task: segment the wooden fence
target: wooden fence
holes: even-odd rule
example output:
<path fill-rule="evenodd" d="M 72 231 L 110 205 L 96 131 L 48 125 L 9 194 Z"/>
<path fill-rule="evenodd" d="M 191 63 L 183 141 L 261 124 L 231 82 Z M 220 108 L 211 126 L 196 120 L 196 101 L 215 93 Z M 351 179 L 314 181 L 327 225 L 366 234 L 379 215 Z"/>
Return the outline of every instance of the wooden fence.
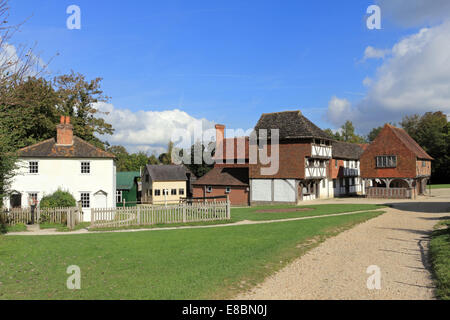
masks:
<path fill-rule="evenodd" d="M 72 229 L 83 220 L 83 212 L 78 207 L 56 208 L 38 208 L 35 209 L 35 223 L 38 224 L 44 223 L 61 224 L 67 225 L 71 229 Z M 1 221 L 9 226 L 13 226 L 17 224 L 29 224 L 32 220 L 31 208 L 17 208 L 19 209 L 4 210 L 0 211 Z"/>
<path fill-rule="evenodd" d="M 116 228 L 134 226 L 140 226 L 162 224 L 184 223 L 208 221 L 230 220 L 230 201 L 223 201 L 221 202 L 200 203 L 186 204 L 188 203 L 163 206 L 153 205 L 139 205 L 136 207 L 114 208 L 106 209 L 91 209 L 91 228 Z"/>
<path fill-rule="evenodd" d="M 384 188 L 374 187 L 370 187 L 366 189 L 366 193 L 368 198 L 376 198 L 397 199 L 412 199 L 413 197 L 413 189 L 409 188 Z"/>

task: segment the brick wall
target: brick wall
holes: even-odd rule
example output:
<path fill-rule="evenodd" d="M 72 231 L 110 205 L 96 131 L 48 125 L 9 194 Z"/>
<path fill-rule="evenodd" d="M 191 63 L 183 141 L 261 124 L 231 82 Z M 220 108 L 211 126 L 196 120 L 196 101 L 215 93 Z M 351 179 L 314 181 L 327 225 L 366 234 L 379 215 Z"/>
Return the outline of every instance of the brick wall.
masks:
<path fill-rule="evenodd" d="M 274 175 L 269 176 L 261 174 L 261 167 L 268 167 L 271 165 L 261 165 L 258 154 L 258 164 L 249 164 L 249 175 L 250 179 L 266 179 L 270 178 L 277 179 L 305 179 L 305 157 L 311 156 L 311 146 L 310 142 L 302 141 L 291 142 L 281 141 L 279 145 L 279 171 Z M 271 151 L 271 147 L 269 143 L 268 145 L 263 147 L 268 149 L 268 154 L 270 157 Z"/>
<path fill-rule="evenodd" d="M 376 140 L 368 147 L 361 157 L 360 161 L 361 171 L 361 176 L 365 178 L 411 178 L 416 177 L 416 155 L 406 147 L 389 128 L 385 127 L 380 133 Z M 382 156 L 384 155 L 393 155 L 397 156 L 397 168 L 376 168 L 376 156 Z"/>
<path fill-rule="evenodd" d="M 193 197 L 196 198 L 207 197 L 224 196 L 228 195 L 231 205 L 249 205 L 249 192 L 247 191 L 247 187 L 236 187 L 238 186 L 231 187 L 231 192 L 227 194 L 225 186 L 212 186 L 212 192 L 208 193 L 205 192 L 205 186 L 194 186 L 193 191 Z"/>

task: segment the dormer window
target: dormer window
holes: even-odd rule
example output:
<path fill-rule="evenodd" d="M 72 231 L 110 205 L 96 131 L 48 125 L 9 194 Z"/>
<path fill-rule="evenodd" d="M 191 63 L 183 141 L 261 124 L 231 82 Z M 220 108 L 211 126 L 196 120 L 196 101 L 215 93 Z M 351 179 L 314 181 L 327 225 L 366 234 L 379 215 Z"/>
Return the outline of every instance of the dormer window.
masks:
<path fill-rule="evenodd" d="M 39 172 L 39 165 L 38 161 L 30 161 L 29 164 L 29 173 L 34 174 L 38 174 Z"/>

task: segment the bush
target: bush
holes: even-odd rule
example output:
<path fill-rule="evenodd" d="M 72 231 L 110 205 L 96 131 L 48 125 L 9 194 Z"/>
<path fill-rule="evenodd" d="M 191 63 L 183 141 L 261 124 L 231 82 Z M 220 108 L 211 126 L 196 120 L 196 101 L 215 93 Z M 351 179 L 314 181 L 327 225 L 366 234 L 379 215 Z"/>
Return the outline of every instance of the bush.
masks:
<path fill-rule="evenodd" d="M 75 207 L 76 205 L 76 201 L 74 197 L 69 192 L 60 190 L 58 190 L 52 194 L 48 196 L 43 197 L 40 203 L 40 207 L 43 208 L 70 207 Z"/>

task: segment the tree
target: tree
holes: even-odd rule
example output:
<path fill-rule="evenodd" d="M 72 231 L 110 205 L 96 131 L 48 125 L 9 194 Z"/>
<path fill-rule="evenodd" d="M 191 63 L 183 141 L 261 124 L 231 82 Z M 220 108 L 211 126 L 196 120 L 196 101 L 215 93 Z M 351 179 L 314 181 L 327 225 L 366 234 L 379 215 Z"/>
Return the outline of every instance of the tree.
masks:
<path fill-rule="evenodd" d="M 373 128 L 369 133 L 367 137 L 368 142 L 370 143 L 374 141 L 382 129 L 383 127 L 381 126 L 379 127 Z"/>
<path fill-rule="evenodd" d="M 432 167 L 432 183 L 448 183 L 450 179 L 450 126 L 447 117 L 444 113 L 439 111 L 440 112 L 428 112 L 421 116 L 417 115 L 409 116 L 404 117 L 400 124 L 407 133 L 434 159 Z"/>
<path fill-rule="evenodd" d="M 342 125 L 338 131 L 334 132 L 330 129 L 323 130 L 330 136 L 333 137 L 331 138 L 337 141 L 341 141 L 351 143 L 355 143 L 359 144 L 366 143 L 366 139 L 363 137 L 355 133 L 355 129 L 352 122 L 351 121 L 347 121 Z"/>
<path fill-rule="evenodd" d="M 190 151 L 190 164 L 186 165 L 193 174 L 197 177 L 201 177 L 207 173 L 213 168 L 213 164 L 207 164 L 203 156 L 201 158 L 203 163 L 195 163 L 195 150 L 201 150 L 202 154 L 206 151 L 206 152 L 214 156 L 215 148 L 215 142 L 211 142 L 206 147 L 202 142 L 198 142 L 191 146 Z"/>
<path fill-rule="evenodd" d="M 101 116 L 108 113 L 102 112 L 95 108 L 95 104 L 99 102 L 107 102 L 109 98 L 104 95 L 100 87 L 101 78 L 96 78 L 90 81 L 86 80 L 84 75 L 72 71 L 71 74 L 59 76 L 54 78 L 53 83 L 59 99 L 58 109 L 61 114 L 71 116 L 71 121 L 74 127 L 74 134 L 84 140 L 104 149 L 106 143 L 97 138 L 94 134 L 104 135 L 105 134 L 111 135 L 114 131 L 111 125 L 106 122 Z"/>
<path fill-rule="evenodd" d="M 117 171 L 121 172 L 128 171 L 140 171 L 140 168 L 146 166 L 149 161 L 149 159 L 155 156 L 150 157 L 144 152 L 140 152 L 129 154 L 126 149 L 122 146 L 112 146 L 107 149 L 108 152 L 113 153 L 116 157 L 116 165 Z"/>
<path fill-rule="evenodd" d="M 174 145 L 175 144 L 171 141 L 169 141 L 167 151 L 166 153 L 163 153 L 159 155 L 158 159 L 161 164 L 168 165 L 172 163 L 172 156 Z"/>

